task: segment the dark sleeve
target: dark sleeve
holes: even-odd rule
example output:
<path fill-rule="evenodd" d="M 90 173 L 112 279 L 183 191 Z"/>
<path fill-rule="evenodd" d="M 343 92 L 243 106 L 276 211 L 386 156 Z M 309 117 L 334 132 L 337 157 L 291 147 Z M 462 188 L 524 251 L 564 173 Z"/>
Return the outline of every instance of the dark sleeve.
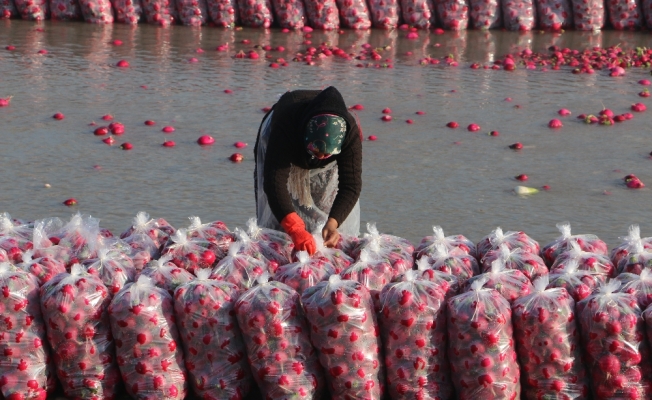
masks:
<path fill-rule="evenodd" d="M 279 131 L 278 123 L 275 127 L 273 124 L 265 156 L 264 171 L 264 191 L 268 200 L 269 207 L 279 223 L 290 213 L 295 212 L 290 193 L 287 188 L 287 184 L 291 166 L 290 155 L 291 152 L 289 143 L 283 138 L 283 132 Z"/>
<path fill-rule="evenodd" d="M 346 219 L 358 200 L 361 192 L 362 182 L 361 174 L 362 170 L 362 144 L 358 127 L 355 126 L 350 133 L 353 137 L 349 145 L 339 154 L 337 159 L 339 180 L 338 187 L 338 192 L 328 217 L 336 219 L 339 227 Z"/>

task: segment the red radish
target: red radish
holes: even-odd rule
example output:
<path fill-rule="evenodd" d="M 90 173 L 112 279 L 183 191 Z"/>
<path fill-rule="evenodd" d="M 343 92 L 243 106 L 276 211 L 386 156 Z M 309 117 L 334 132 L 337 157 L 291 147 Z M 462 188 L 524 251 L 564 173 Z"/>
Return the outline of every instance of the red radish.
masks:
<path fill-rule="evenodd" d="M 259 54 L 252 50 L 247 54 L 247 57 L 250 59 L 257 59 L 259 58 Z"/>
<path fill-rule="evenodd" d="M 122 40 L 116 39 L 112 41 L 112 44 L 116 46 L 119 46 L 123 44 Z"/>
<path fill-rule="evenodd" d="M 391 114 L 392 111 L 390 110 L 392 109 L 386 108 L 382 110 L 382 113 L 385 114 Z"/>
<path fill-rule="evenodd" d="M 11 51 L 15 50 L 15 46 L 11 45 L 9 45 L 5 47 L 6 50 Z"/>
<path fill-rule="evenodd" d="M 215 140 L 214 138 L 208 135 L 202 135 L 197 141 L 198 144 L 201 145 L 210 145 L 214 144 Z"/>
<path fill-rule="evenodd" d="M 167 133 L 171 133 L 175 131 L 175 128 L 171 126 L 166 126 L 162 128 L 162 132 Z"/>
<path fill-rule="evenodd" d="M 563 127 L 563 125 L 561 121 L 557 119 L 553 119 L 549 122 L 548 126 L 549 128 L 553 128 L 554 129 Z"/>
<path fill-rule="evenodd" d="M 239 141 L 234 144 L 234 147 L 239 148 L 243 148 L 247 147 L 247 143 L 246 143 Z"/>
<path fill-rule="evenodd" d="M 570 110 L 563 108 L 559 110 L 558 113 L 561 116 L 567 116 L 571 115 L 571 114 Z"/>
<path fill-rule="evenodd" d="M 473 132 L 479 131 L 481 128 L 478 124 L 472 123 L 467 126 L 468 131 Z"/>
<path fill-rule="evenodd" d="M 166 141 L 161 145 L 164 147 L 173 147 L 177 144 L 173 141 Z"/>
<path fill-rule="evenodd" d="M 120 135 L 124 134 L 125 130 L 124 126 L 122 123 L 118 122 L 114 122 L 109 125 L 108 129 L 110 130 L 113 135 Z"/>
<path fill-rule="evenodd" d="M 494 130 L 495 131 L 492 131 L 488 134 L 491 136 L 492 136 L 496 137 L 500 135 L 500 133 L 499 132 Z"/>
<path fill-rule="evenodd" d="M 196 59 L 198 58 L 192 57 L 189 59 L 188 58 L 188 62 L 191 63 L 196 63 L 200 60 Z"/>
<path fill-rule="evenodd" d="M 508 97 L 504 99 L 504 101 L 509 102 L 513 101 L 512 100 L 512 98 L 510 97 Z"/>
<path fill-rule="evenodd" d="M 271 63 L 270 62 L 269 67 L 275 69 L 279 68 L 279 64 L 277 63 Z"/>
<path fill-rule="evenodd" d="M 108 145 L 113 145 L 115 141 L 115 139 L 111 136 L 110 136 L 106 138 L 101 141 Z"/>
<path fill-rule="evenodd" d="M 281 46 L 279 46 L 274 50 L 281 52 L 285 51 L 285 47 Z"/>
<path fill-rule="evenodd" d="M 617 66 L 610 69 L 610 76 L 613 77 L 618 77 L 626 75 L 625 74 L 625 69 L 619 66 Z"/>
<path fill-rule="evenodd" d="M 550 186 L 548 185 L 543 185 L 542 188 L 544 190 L 550 190 Z"/>
<path fill-rule="evenodd" d="M 420 38 L 416 32 L 409 32 L 406 36 L 407 39 L 412 39 L 412 40 Z"/>
<path fill-rule="evenodd" d="M 37 53 L 43 55 L 49 54 L 48 53 L 48 51 L 44 49 L 39 50 Z"/>
<path fill-rule="evenodd" d="M 197 48 L 195 51 L 197 52 L 195 53 L 202 54 L 204 53 L 204 50 L 200 48 Z"/>
<path fill-rule="evenodd" d="M 119 147 L 123 150 L 129 150 L 133 149 L 133 145 L 130 143 L 129 142 L 125 142 Z"/>
<path fill-rule="evenodd" d="M 12 96 L 11 96 L 7 98 L 0 98 L 0 107 L 4 107 L 9 106 L 10 102 L 12 98 Z"/>
<path fill-rule="evenodd" d="M 125 60 L 121 60 L 117 62 L 116 66 L 122 68 L 126 68 L 130 66 L 130 64 Z"/>
<path fill-rule="evenodd" d="M 414 122 L 412 119 L 408 119 L 407 121 L 406 119 L 406 123 L 411 124 L 415 123 Z"/>
<path fill-rule="evenodd" d="M 392 121 L 392 116 L 390 115 L 385 115 L 381 117 L 381 121 L 382 120 L 386 122 Z"/>
<path fill-rule="evenodd" d="M 100 119 L 107 121 L 113 120 L 113 116 L 109 114 L 102 116 L 102 118 Z"/>
<path fill-rule="evenodd" d="M 599 114 L 600 116 L 613 117 L 614 115 L 613 111 L 609 109 L 604 109 L 599 112 Z"/>
<path fill-rule="evenodd" d="M 632 117 L 634 117 L 632 113 L 625 113 L 623 114 L 622 114 L 625 118 L 625 119 L 629 120 L 634 118 Z"/>
<path fill-rule="evenodd" d="M 57 120 L 63 120 L 65 117 L 63 113 L 58 112 L 53 115 L 53 118 Z"/>
<path fill-rule="evenodd" d="M 645 184 L 637 178 L 633 178 L 635 179 L 631 179 L 626 182 L 626 186 L 631 189 L 640 189 L 645 187 Z"/>
<path fill-rule="evenodd" d="M 369 141 L 375 141 L 377 140 L 377 136 L 375 135 L 370 135 L 368 138 Z"/>
<path fill-rule="evenodd" d="M 447 124 L 446 126 L 453 129 L 457 128 L 460 125 L 457 122 L 453 121 L 452 121 L 448 123 Z"/>
<path fill-rule="evenodd" d="M 102 136 L 107 135 L 109 131 L 107 127 L 99 127 L 94 130 L 94 135 L 98 136 Z"/>
<path fill-rule="evenodd" d="M 631 106 L 631 110 L 637 112 L 642 112 L 646 110 L 646 108 L 645 104 L 641 103 L 636 103 Z"/>
<path fill-rule="evenodd" d="M 523 147 L 522 143 L 518 142 L 515 143 L 509 146 L 509 148 L 515 150 L 519 150 L 523 148 Z"/>
<path fill-rule="evenodd" d="M 242 154 L 238 153 L 235 153 L 231 155 L 229 159 L 233 162 L 236 163 L 242 162 L 244 158 Z"/>
<path fill-rule="evenodd" d="M 225 89 L 224 92 L 224 93 L 229 94 L 233 93 L 231 92 L 233 91 L 229 89 Z"/>
<path fill-rule="evenodd" d="M 364 106 L 360 104 L 356 104 L 350 107 L 350 108 L 354 110 L 364 110 Z"/>
<path fill-rule="evenodd" d="M 651 84 L 650 80 L 644 79 L 640 80 L 639 79 L 638 83 L 645 86 L 649 86 Z"/>
<path fill-rule="evenodd" d="M 147 120 L 143 123 L 148 126 L 152 126 L 156 124 L 156 122 L 152 120 Z"/>
<path fill-rule="evenodd" d="M 63 202 L 64 205 L 69 206 L 77 205 L 77 200 L 74 198 L 69 198 Z"/>
<path fill-rule="evenodd" d="M 528 176 L 524 174 L 520 174 L 515 177 L 516 180 L 522 181 L 526 181 L 528 180 Z"/>
<path fill-rule="evenodd" d="M 641 92 L 639 92 L 639 96 L 642 97 L 650 97 L 650 92 L 647 88 L 645 89 Z"/>
<path fill-rule="evenodd" d="M 416 115 L 425 115 L 425 112 L 420 110 L 418 111 L 416 111 Z"/>

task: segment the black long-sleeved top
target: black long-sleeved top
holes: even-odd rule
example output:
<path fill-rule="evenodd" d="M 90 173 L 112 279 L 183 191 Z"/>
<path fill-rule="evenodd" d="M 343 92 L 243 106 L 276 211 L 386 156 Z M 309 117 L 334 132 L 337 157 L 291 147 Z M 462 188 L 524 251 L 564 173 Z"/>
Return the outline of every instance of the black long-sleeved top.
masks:
<path fill-rule="evenodd" d="M 286 216 L 295 211 L 287 185 L 291 164 L 304 169 L 312 169 L 321 168 L 332 162 L 337 161 L 339 179 L 337 195 L 328 216 L 335 219 L 341 225 L 355 205 L 360 195 L 362 184 L 361 176 L 362 154 L 361 132 L 355 119 L 349 112 L 339 91 L 331 86 L 322 91 L 314 90 L 299 90 L 285 93 L 272 108 L 271 130 L 265 157 L 264 172 L 264 189 L 271 210 L 279 222 Z M 344 118 L 347 123 L 347 130 L 340 153 L 323 160 L 313 158 L 307 151 L 304 140 L 304 133 L 309 119 L 318 114 L 333 114 Z M 253 155 L 257 154 L 258 138 Z M 261 133 L 259 128 L 258 139 Z"/>

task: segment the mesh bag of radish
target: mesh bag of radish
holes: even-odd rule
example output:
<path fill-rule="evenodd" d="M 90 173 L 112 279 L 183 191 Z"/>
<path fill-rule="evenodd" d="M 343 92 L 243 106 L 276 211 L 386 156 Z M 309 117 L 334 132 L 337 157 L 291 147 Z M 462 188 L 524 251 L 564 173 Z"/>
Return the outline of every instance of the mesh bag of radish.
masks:
<path fill-rule="evenodd" d="M 140 22 L 141 18 L 143 14 L 141 5 L 141 1 L 127 0 L 111 0 L 112 5 L 115 12 L 115 20 L 116 22 L 134 25 Z"/>
<path fill-rule="evenodd" d="M 435 5 L 437 13 L 444 29 L 457 30 L 463 30 L 468 28 L 468 3 L 464 0 L 435 0 Z"/>
<path fill-rule="evenodd" d="M 556 225 L 562 235 L 541 249 L 541 255 L 547 265 L 552 266 L 559 255 L 572 249 L 572 243 L 576 243 L 582 251 L 608 256 L 608 249 L 606 244 L 596 236 L 588 234 L 576 235 L 571 235 L 571 228 L 570 223 L 561 223 Z"/>
<path fill-rule="evenodd" d="M 335 0 L 340 14 L 340 20 L 345 28 L 356 29 L 362 30 L 371 28 L 371 20 L 369 16 L 369 11 L 366 0 Z"/>
<path fill-rule="evenodd" d="M 18 12 L 14 4 L 14 0 L 0 0 L 0 19 L 9 19 L 18 17 Z"/>
<path fill-rule="evenodd" d="M 482 281 L 484 287 L 493 289 L 499 292 L 511 304 L 517 299 L 532 293 L 533 287 L 530 281 L 521 271 L 513 269 L 506 269 L 504 260 L 500 258 L 492 262 L 492 266 L 489 271 L 471 278 L 464 283 L 463 291 L 469 291 L 475 281 Z"/>
<path fill-rule="evenodd" d="M 277 246 L 272 246 L 272 242 L 264 240 L 254 240 L 244 231 L 239 228 L 235 228 L 234 232 L 237 242 L 240 246 L 238 252 L 244 255 L 260 260 L 266 264 L 271 273 L 275 272 L 280 265 L 284 265 L 290 262 L 292 256 L 276 250 Z"/>
<path fill-rule="evenodd" d="M 183 25 L 190 26 L 198 26 L 205 25 L 209 17 L 207 7 L 206 0 L 175 0 L 180 21 Z"/>
<path fill-rule="evenodd" d="M 304 3 L 306 7 L 306 13 L 311 27 L 322 30 L 330 30 L 339 29 L 339 12 L 335 0 L 305 0 Z"/>
<path fill-rule="evenodd" d="M 219 27 L 234 27 L 238 19 L 237 2 L 236 0 L 207 0 L 207 4 L 208 12 L 213 23 Z"/>
<path fill-rule="evenodd" d="M 273 22 L 272 6 L 270 0 L 238 0 L 238 6 L 240 21 L 244 26 L 256 28 L 269 28 Z"/>
<path fill-rule="evenodd" d="M 650 304 L 652 304 L 652 269 L 644 269 L 640 275 L 629 273 L 623 273 L 617 276 L 616 280 L 620 281 L 621 285 L 618 291 L 634 295 L 641 310 L 646 310 Z"/>
<path fill-rule="evenodd" d="M 615 0 L 608 0 L 604 2 L 608 10 L 609 19 L 615 30 L 637 30 L 644 24 L 643 19 L 643 14 L 640 1 L 634 0 L 621 1 Z"/>
<path fill-rule="evenodd" d="M 301 306 L 299 294 L 295 290 L 280 282 L 267 282 L 268 276 L 263 274 L 256 286 L 242 294 L 235 304 L 236 317 L 246 345 L 249 364 L 254 377 L 265 399 L 320 399 L 326 390 L 323 372 L 317 357 L 317 353 L 310 343 L 309 332 Z"/>
<path fill-rule="evenodd" d="M 392 283 L 384 287 L 380 296 L 382 307 L 378 317 L 384 349 L 389 397 L 396 399 L 449 399 L 454 394 L 446 355 L 447 339 L 445 304 L 445 294 L 434 282 L 421 279 L 419 271 L 406 271 L 403 281 Z"/>
<path fill-rule="evenodd" d="M 590 396 L 586 372 L 582 360 L 578 320 L 574 314 L 575 302 L 564 288 L 548 288 L 548 276 L 544 275 L 534 282 L 534 292 L 517 300 L 512 304 L 514 333 L 516 341 L 516 346 L 522 373 L 523 397 L 527 399 L 555 398 L 574 399 L 586 399 Z"/>
<path fill-rule="evenodd" d="M 257 243 L 264 258 L 276 262 L 280 265 L 288 263 L 291 258 L 294 249 L 294 245 L 289 235 L 284 232 L 258 226 L 254 217 L 247 221 L 247 226 L 246 233 L 248 238 L 253 242 Z M 244 237 L 241 233 L 240 236 Z"/>
<path fill-rule="evenodd" d="M 486 280 L 482 279 L 472 283 L 470 291 L 451 298 L 447 303 L 447 325 L 449 341 L 448 353 L 451 370 L 451 376 L 459 399 L 504 399 L 515 400 L 520 398 L 520 373 L 514 345 L 510 305 L 500 293 L 495 290 L 482 287 Z"/>
<path fill-rule="evenodd" d="M 618 264 L 617 268 L 619 273 L 629 273 L 640 274 L 643 270 L 648 269 L 652 270 L 652 250 L 645 249 L 641 240 L 634 247 L 627 257 L 621 259 Z"/>
<path fill-rule="evenodd" d="M 433 0 L 400 0 L 400 8 L 402 12 L 403 20 L 406 23 L 411 26 L 420 29 L 428 29 L 435 24 L 436 20 Z"/>
<path fill-rule="evenodd" d="M 167 27 L 176 22 L 176 17 L 175 0 L 141 0 L 141 6 L 147 22 L 151 24 L 159 25 L 163 27 Z"/>
<path fill-rule="evenodd" d="M 549 274 L 549 271 L 542 258 L 536 254 L 526 251 L 521 248 L 515 248 L 510 250 L 506 244 L 501 244 L 498 250 L 489 250 L 480 261 L 482 272 L 488 272 L 491 268 L 493 262 L 500 258 L 504 263 L 506 268 L 521 271 L 532 283 L 539 277 Z"/>
<path fill-rule="evenodd" d="M 367 223 L 367 229 L 368 233 L 365 233 L 351 253 L 351 257 L 357 260 L 360 256 L 361 252 L 366 249 L 374 258 L 383 259 L 387 260 L 395 270 L 399 271 L 411 269 L 413 265 L 413 260 L 414 246 L 406 239 L 391 235 L 385 234 L 380 234 L 374 223 Z"/>
<path fill-rule="evenodd" d="M 113 399 L 119 389 L 120 377 L 114 356 L 114 343 L 110 328 L 107 310 L 110 300 L 109 292 L 100 279 L 89 274 L 78 264 L 74 264 L 70 273 L 61 273 L 40 288 L 40 302 L 44 318 L 47 322 L 47 337 L 53 352 L 56 371 L 66 396 L 72 398 L 98 398 Z"/>
<path fill-rule="evenodd" d="M 478 264 L 476 259 L 459 249 L 454 248 L 449 250 L 443 243 L 438 243 L 428 257 L 420 258 L 427 262 L 432 269 L 449 274 L 455 275 L 459 280 L 461 286 L 470 278 L 480 273 Z"/>
<path fill-rule="evenodd" d="M 0 263 L 0 358 L 0 398 L 11 399 L 32 399 L 45 400 L 48 389 L 54 389 L 55 383 L 54 373 L 49 366 L 49 351 L 46 342 L 46 328 L 41 312 L 39 300 L 39 286 L 35 277 L 28 273 L 8 263 Z"/>
<path fill-rule="evenodd" d="M 329 279 L 307 289 L 301 296 L 310 328 L 310 338 L 312 343 L 319 351 L 319 361 L 325 369 L 325 374 L 332 399 L 380 399 L 384 391 L 385 378 L 382 363 L 380 334 L 369 292 L 361 283 L 349 280 L 342 280 L 339 275 L 332 275 Z"/>
<path fill-rule="evenodd" d="M 76 264 L 88 259 L 97 257 L 97 249 L 103 243 L 102 234 L 99 225 L 99 220 L 88 215 L 84 215 L 77 213 L 71 217 L 70 221 L 48 236 L 49 241 L 58 246 L 65 251 L 59 259 L 65 263 L 69 272 L 72 265 Z"/>
<path fill-rule="evenodd" d="M 536 5 L 533 0 L 501 0 L 504 22 L 504 27 L 509 30 L 514 31 L 528 31 L 533 30 L 536 26 L 537 19 L 536 16 Z"/>
<path fill-rule="evenodd" d="M 86 260 L 82 263 L 87 271 L 91 275 L 99 277 L 108 290 L 111 297 L 120 291 L 126 284 L 135 280 L 136 270 L 130 257 L 118 251 L 108 248 L 100 248 L 97 253 L 97 258 Z"/>
<path fill-rule="evenodd" d="M 569 293 L 576 303 L 586 298 L 599 287 L 604 280 L 602 276 L 597 276 L 593 273 L 589 271 L 579 269 L 579 265 L 577 260 L 571 260 L 565 265 L 563 269 L 555 271 L 549 275 L 549 288 L 564 288 Z"/>
<path fill-rule="evenodd" d="M 416 262 L 417 269 L 416 270 L 418 279 L 425 280 L 435 283 L 439 289 L 439 290 L 443 292 L 445 296 L 445 300 L 447 300 L 451 297 L 458 295 L 461 289 L 458 277 L 455 275 L 446 273 L 432 268 L 427 259 L 423 258 Z M 405 281 L 409 275 L 410 270 L 400 274 L 393 280 L 394 282 Z"/>
<path fill-rule="evenodd" d="M 79 3 L 77 0 L 50 0 L 51 19 L 63 21 L 68 20 L 77 20 L 81 18 L 81 11 Z"/>
<path fill-rule="evenodd" d="M 179 286 L 175 292 L 174 301 L 174 308 L 185 356 L 185 362 L 193 391 L 203 399 L 241 399 L 246 397 L 253 383 L 244 345 L 234 312 L 236 301 L 240 294 L 239 288 L 232 284 L 208 279 L 210 270 L 199 270 L 197 279 Z"/>
<path fill-rule="evenodd" d="M 569 250 L 562 253 L 556 258 L 550 269 L 551 273 L 559 272 L 564 270 L 566 264 L 571 261 L 577 261 L 579 269 L 591 272 L 601 283 L 605 283 L 609 278 L 613 278 L 616 274 L 616 269 L 611 261 L 606 255 L 583 251 L 576 242 L 571 242 Z"/>
<path fill-rule="evenodd" d="M 645 334 L 645 325 L 641 312 L 634 295 L 626 293 L 617 293 L 621 282 L 614 280 L 601 287 L 594 294 L 580 302 L 576 308 L 580 317 L 582 337 L 590 371 L 594 398 L 599 399 L 640 399 L 649 398 L 652 394 L 650 378 L 652 371 L 649 350 Z"/>
<path fill-rule="evenodd" d="M 501 5 L 499 0 L 469 0 L 469 17 L 470 27 L 477 29 L 493 29 L 502 27 L 502 14 L 500 9 Z"/>
<path fill-rule="evenodd" d="M 306 22 L 306 17 L 305 8 L 302 0 L 272 0 L 272 2 L 275 14 L 276 20 L 281 28 L 294 29 L 299 29 L 303 28 Z"/>
<path fill-rule="evenodd" d="M 152 283 L 156 286 L 165 290 L 172 296 L 177 287 L 192 280 L 196 277 L 189 272 L 177 266 L 171 262 L 169 256 L 162 256 L 160 259 L 151 261 L 145 269 L 141 272 L 140 276 L 144 276 L 150 278 Z"/>
<path fill-rule="evenodd" d="M 316 233 L 313 233 L 313 237 L 316 245 L 316 252 L 310 257 L 324 264 L 330 264 L 335 269 L 335 273 L 339 273 L 346 269 L 355 262 L 354 259 L 347 255 L 345 251 L 337 248 L 329 248 L 324 245 L 323 239 L 320 228 Z M 295 259 L 298 259 L 295 254 Z"/>
<path fill-rule="evenodd" d="M 286 284 L 301 294 L 308 288 L 314 286 L 319 282 L 327 279 L 332 275 L 337 273 L 335 267 L 329 262 L 319 258 L 311 258 L 307 252 L 303 251 L 299 251 L 296 255 L 298 262 L 287 264 L 279 267 L 274 275 L 274 280 Z"/>
<path fill-rule="evenodd" d="M 227 256 L 219 262 L 212 272 L 209 278 L 219 281 L 225 281 L 233 284 L 243 291 L 255 286 L 257 279 L 266 273 L 270 273 L 270 269 L 265 261 L 240 252 L 241 246 L 241 242 L 236 242 L 231 245 Z"/>
<path fill-rule="evenodd" d="M 151 219 L 147 213 L 140 211 L 133 220 L 132 226 L 120 235 L 120 238 L 130 245 L 132 249 L 130 255 L 133 260 L 137 271 L 142 270 L 148 262 L 159 257 L 159 251 L 168 241 L 170 236 L 175 233 L 175 228 L 170 225 L 167 221 L 161 218 L 157 219 Z"/>
<path fill-rule="evenodd" d="M 2 213 L 0 216 L 0 249 L 5 251 L 10 262 L 15 263 L 21 262 L 23 253 L 34 248 L 32 240 L 33 232 L 33 228 L 29 225 L 13 220 L 10 215 L 6 213 Z"/>
<path fill-rule="evenodd" d="M 49 0 L 14 0 L 15 5 L 18 12 L 23 20 L 27 20 L 42 21 L 48 18 L 50 14 L 49 4 Z"/>
<path fill-rule="evenodd" d="M 424 257 L 429 257 L 435 250 L 437 244 L 442 244 L 449 250 L 458 249 L 465 253 L 475 257 L 477 256 L 476 247 L 474 243 L 462 235 L 457 235 L 445 236 L 443 229 L 438 226 L 433 226 L 433 235 L 424 237 L 414 252 L 414 259 L 418 260 Z"/>
<path fill-rule="evenodd" d="M 540 28 L 546 30 L 552 30 L 556 31 L 569 28 L 573 26 L 571 0 L 539 0 L 537 3 L 537 7 Z"/>
<path fill-rule="evenodd" d="M 114 22 L 112 7 L 109 0 L 79 0 L 81 12 L 85 21 L 91 23 L 101 23 L 110 24 Z"/>
<path fill-rule="evenodd" d="M 605 13 L 604 2 L 600 0 L 571 0 L 573 8 L 573 13 L 575 28 L 578 30 L 590 31 L 588 30 L 598 30 L 604 27 L 606 17 Z"/>
<path fill-rule="evenodd" d="M 519 248 L 526 252 L 539 255 L 540 247 L 539 243 L 531 238 L 525 233 L 521 231 L 512 231 L 504 232 L 499 226 L 496 229 L 482 239 L 476 246 L 477 254 L 477 258 L 481 260 L 485 257 L 486 253 L 492 250 L 499 250 L 502 244 L 503 245 L 507 246 L 509 250 Z"/>
<path fill-rule="evenodd" d="M 611 250 L 610 257 L 614 265 L 618 266 L 621 260 L 626 258 L 633 252 L 638 250 L 638 243 L 641 242 L 643 246 L 643 250 L 652 251 L 652 237 L 641 238 L 639 225 L 636 224 L 629 227 L 628 235 L 620 238 L 623 242 Z"/>
<path fill-rule="evenodd" d="M 370 10 L 370 14 L 373 25 L 375 28 L 384 29 L 395 29 L 398 25 L 400 14 L 399 0 L 369 0 L 368 2 Z"/>
<path fill-rule="evenodd" d="M 162 251 L 162 255 L 170 257 L 170 261 L 174 264 L 194 274 L 198 269 L 211 268 L 215 265 L 217 260 L 223 258 L 225 251 L 222 245 L 215 244 L 201 237 L 192 237 L 191 232 L 181 228 L 171 235 L 168 243 Z"/>
<path fill-rule="evenodd" d="M 173 299 L 164 289 L 156 287 L 148 276 L 140 276 L 136 282 L 127 284 L 112 300 L 108 309 L 116 350 L 116 359 L 128 394 L 133 398 L 147 400 L 153 399 L 180 400 L 185 398 L 187 389 L 186 372 L 177 326 L 175 321 Z"/>

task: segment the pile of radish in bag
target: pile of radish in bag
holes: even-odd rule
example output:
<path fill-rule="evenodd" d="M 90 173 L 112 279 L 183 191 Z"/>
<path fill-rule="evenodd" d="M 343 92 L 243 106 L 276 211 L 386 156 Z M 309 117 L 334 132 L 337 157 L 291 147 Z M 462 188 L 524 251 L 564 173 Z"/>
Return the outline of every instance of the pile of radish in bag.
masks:
<path fill-rule="evenodd" d="M 0 213 L 0 399 L 45 399 L 54 393 L 81 399 L 183 399 L 189 396 L 205 399 L 522 399 L 643 399 L 652 397 L 652 237 L 642 237 L 640 228 L 634 224 L 611 250 L 594 234 L 571 234 L 570 223 L 559 224 L 560 237 L 543 246 L 524 232 L 495 229 L 476 243 L 461 234 L 446 235 L 439 225 L 415 247 L 404 238 L 383 233 L 372 223 L 362 236 L 343 236 L 335 249 L 325 247 L 318 228 L 315 234 L 316 253 L 297 251 L 287 234 L 257 225 L 255 218 L 232 230 L 219 220 L 206 222 L 192 216 L 187 226 L 175 228 L 165 220 L 140 212 L 119 238 L 100 226 L 99 219 L 78 213 L 65 222 L 55 217 L 28 222 Z"/>

